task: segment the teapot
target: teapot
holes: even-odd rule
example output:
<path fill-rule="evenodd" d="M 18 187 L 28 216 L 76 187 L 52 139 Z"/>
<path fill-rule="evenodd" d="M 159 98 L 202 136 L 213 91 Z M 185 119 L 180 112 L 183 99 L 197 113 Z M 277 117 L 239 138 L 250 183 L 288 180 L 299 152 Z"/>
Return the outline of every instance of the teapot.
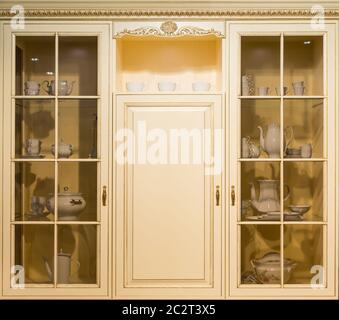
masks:
<path fill-rule="evenodd" d="M 66 284 L 69 283 L 69 277 L 74 274 L 78 272 L 80 268 L 80 262 L 71 258 L 71 254 L 64 253 L 61 248 L 61 250 L 57 256 L 57 282 L 62 284 Z M 53 274 L 52 269 L 49 264 L 46 258 L 44 257 L 43 257 L 46 270 L 50 281 L 53 281 Z M 73 261 L 75 262 L 77 266 L 77 270 L 72 274 L 71 273 L 71 262 Z"/>
<path fill-rule="evenodd" d="M 73 89 L 73 84 L 74 86 L 75 81 L 73 81 L 69 84 L 67 80 L 59 80 L 58 89 L 58 91 L 59 95 L 64 96 L 70 95 Z M 43 90 L 49 95 L 55 95 L 55 81 L 53 80 L 50 81 L 46 80 L 41 84 L 44 85 L 45 82 L 47 90 L 43 87 Z"/>
<path fill-rule="evenodd" d="M 71 144 L 67 144 L 63 142 L 63 139 L 61 139 L 61 141 L 58 145 L 58 157 L 61 158 L 68 158 L 72 155 L 73 151 L 73 147 Z M 55 154 L 55 147 L 54 143 L 51 147 L 51 152 L 54 156 Z"/>
<path fill-rule="evenodd" d="M 251 203 L 254 208 L 260 212 L 268 213 L 269 212 L 275 212 L 280 211 L 280 203 L 278 195 L 278 190 L 279 180 L 258 180 L 259 184 L 259 198 L 257 199 L 254 183 L 250 183 L 251 189 Z M 288 195 L 284 199 L 284 201 L 288 199 L 290 194 L 290 188 L 286 185 Z"/>

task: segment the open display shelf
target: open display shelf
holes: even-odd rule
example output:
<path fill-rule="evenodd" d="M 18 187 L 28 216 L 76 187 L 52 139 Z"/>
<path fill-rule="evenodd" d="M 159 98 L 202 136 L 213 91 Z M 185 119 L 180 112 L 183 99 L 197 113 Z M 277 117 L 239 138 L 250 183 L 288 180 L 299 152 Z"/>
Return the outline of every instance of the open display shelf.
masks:
<path fill-rule="evenodd" d="M 139 93 L 195 93 L 191 85 L 195 82 L 204 82 L 210 85 L 210 89 L 197 92 L 198 93 L 212 93 L 222 91 L 222 40 L 212 35 L 201 36 L 197 37 L 188 35 L 180 37 L 164 38 L 153 36 L 141 36 L 137 37 L 125 36 L 116 40 L 117 56 L 116 79 L 116 92 L 131 93 L 125 86 L 130 82 L 134 82 L 143 83 L 144 87 Z M 158 82 L 170 82 L 175 84 L 175 90 L 160 92 L 158 86 Z"/>

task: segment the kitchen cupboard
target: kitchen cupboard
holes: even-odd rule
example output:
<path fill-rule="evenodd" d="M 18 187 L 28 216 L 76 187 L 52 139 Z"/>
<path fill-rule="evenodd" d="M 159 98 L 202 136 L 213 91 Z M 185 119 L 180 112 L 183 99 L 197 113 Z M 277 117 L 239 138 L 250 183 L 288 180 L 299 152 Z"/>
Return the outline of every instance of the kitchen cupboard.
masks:
<path fill-rule="evenodd" d="M 296 299 L 337 299 L 338 237 L 337 188 L 338 182 L 337 95 L 338 25 L 336 19 L 328 19 L 322 29 L 315 29 L 306 19 L 274 19 L 251 20 L 235 16 L 195 16 L 178 18 L 173 16 L 103 17 L 81 17 L 85 20 L 57 16 L 55 21 L 28 20 L 23 30 L 12 28 L 9 20 L 0 23 L 0 69 L 5 75 L 0 78 L 1 132 L 1 233 L 1 299 L 47 298 L 164 299 Z"/>
<path fill-rule="evenodd" d="M 330 66 L 335 65 L 334 49 L 336 25 L 328 22 L 322 31 L 315 32 L 309 24 L 287 24 L 265 23 L 229 23 L 230 51 L 230 73 L 234 75 L 230 79 L 229 109 L 231 114 L 230 131 L 234 133 L 230 141 L 230 183 L 235 192 L 236 198 L 230 206 L 229 218 L 230 238 L 229 255 L 237 258 L 230 260 L 230 295 L 234 297 L 249 296 L 254 292 L 256 297 L 281 297 L 285 296 L 322 297 L 331 297 L 336 295 L 336 219 L 335 138 L 335 74 Z M 257 153 L 259 145 L 262 152 Z"/>
<path fill-rule="evenodd" d="M 108 184 L 108 139 L 108 123 L 103 120 L 108 118 L 109 88 L 108 54 L 109 48 L 109 25 L 99 23 L 90 25 L 44 24 L 43 31 L 40 24 L 27 25 L 24 31 L 13 32 L 8 24 L 4 26 L 4 53 L 6 81 L 4 85 L 4 119 L 3 142 L 4 164 L 3 169 L 4 197 L 3 209 L 6 213 L 3 217 L 3 292 L 5 296 L 45 297 L 52 296 L 106 297 L 109 291 L 108 271 L 109 259 L 109 216 L 107 188 Z"/>

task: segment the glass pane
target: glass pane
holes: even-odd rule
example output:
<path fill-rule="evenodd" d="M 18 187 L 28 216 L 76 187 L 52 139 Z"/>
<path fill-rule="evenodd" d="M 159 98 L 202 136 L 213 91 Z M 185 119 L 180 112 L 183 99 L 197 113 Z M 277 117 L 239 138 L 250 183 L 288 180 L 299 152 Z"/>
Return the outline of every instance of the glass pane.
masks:
<path fill-rule="evenodd" d="M 323 124 L 324 114 L 324 108 L 323 101 L 317 99 L 313 100 L 295 99 L 289 99 L 284 101 L 284 119 L 286 147 L 285 153 L 285 157 L 290 158 L 323 158 L 323 143 L 324 139 L 323 132 L 324 128 Z"/>
<path fill-rule="evenodd" d="M 280 158 L 280 100 L 260 99 L 247 99 L 241 101 L 241 148 L 242 158 L 268 158 L 266 157 L 275 158 Z M 259 149 L 260 133 L 259 125 L 262 129 L 263 133 L 262 134 L 264 144 Z"/>
<path fill-rule="evenodd" d="M 290 188 L 290 196 L 284 204 L 286 215 L 290 215 L 299 216 L 299 220 L 323 221 L 323 191 L 324 187 L 323 164 L 322 162 L 284 162 L 284 183 Z"/>
<path fill-rule="evenodd" d="M 59 176 L 58 183 L 59 190 L 58 213 L 58 220 L 72 220 L 93 221 L 97 221 L 97 163 L 87 162 L 60 162 L 58 172 Z"/>
<path fill-rule="evenodd" d="M 75 100 L 59 100 L 59 158 L 97 158 L 97 100 Z"/>
<path fill-rule="evenodd" d="M 52 93 L 47 89 L 47 84 L 51 84 L 51 81 L 54 81 L 55 71 L 55 38 L 47 36 L 46 37 L 40 36 L 18 36 L 16 39 L 16 71 L 15 75 L 16 89 L 16 95 L 27 95 L 31 96 L 38 95 L 48 95 Z"/>
<path fill-rule="evenodd" d="M 59 284 L 75 283 L 86 284 L 97 284 L 97 225 L 58 225 L 58 275 L 57 280 Z"/>
<path fill-rule="evenodd" d="M 59 37 L 59 95 L 63 96 L 70 95 L 97 95 L 97 65 L 98 61 L 97 52 L 97 37 L 86 36 L 80 37 L 82 36 L 76 37 L 71 36 L 67 37 Z"/>
<path fill-rule="evenodd" d="M 323 95 L 323 40 L 322 36 L 288 36 L 284 38 L 284 85 L 288 87 L 288 95 L 295 95 L 299 96 L 306 95 Z"/>
<path fill-rule="evenodd" d="M 54 197 L 54 163 L 42 162 L 27 162 L 21 163 L 17 162 L 15 165 L 15 220 L 54 220 L 54 216 L 49 209 L 48 200 Z"/>
<path fill-rule="evenodd" d="M 276 225 L 241 225 L 241 284 L 280 284 L 281 277 L 280 272 L 280 226 Z M 267 264 L 267 260 L 273 261 L 271 265 Z"/>
<path fill-rule="evenodd" d="M 48 100 L 29 100 L 17 99 L 15 106 L 15 157 L 18 158 L 35 159 L 50 158 L 54 157 L 51 151 L 51 147 L 54 143 L 55 135 L 55 118 L 54 101 Z"/>
<path fill-rule="evenodd" d="M 284 279 L 284 283 L 291 284 L 297 284 L 320 285 L 325 283 L 325 274 L 323 258 L 323 226 L 319 225 L 286 225 L 284 231 L 284 255 L 286 259 L 290 259 L 296 263 L 293 267 L 293 272 L 291 272 L 291 276 Z"/>
<path fill-rule="evenodd" d="M 260 221 L 268 221 L 279 220 L 281 219 L 280 208 L 280 164 L 276 162 L 274 163 L 252 162 L 243 162 L 241 165 L 241 220 Z"/>
<path fill-rule="evenodd" d="M 54 248 L 54 225 L 15 225 L 15 252 L 14 256 L 16 269 L 18 270 L 19 266 L 23 266 L 24 270 L 26 284 L 42 284 L 53 283 L 53 271 L 52 273 L 54 262 L 53 254 Z"/>
<path fill-rule="evenodd" d="M 254 95 L 280 95 L 278 91 L 280 86 L 280 37 L 260 36 L 243 36 L 241 39 L 241 82 L 242 94 L 243 96 Z"/>

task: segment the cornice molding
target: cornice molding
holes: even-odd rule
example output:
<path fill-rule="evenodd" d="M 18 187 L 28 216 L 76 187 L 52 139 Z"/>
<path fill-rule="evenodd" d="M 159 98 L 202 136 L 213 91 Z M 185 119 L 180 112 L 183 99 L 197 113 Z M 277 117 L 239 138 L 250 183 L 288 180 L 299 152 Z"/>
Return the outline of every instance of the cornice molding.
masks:
<path fill-rule="evenodd" d="M 316 15 L 309 9 L 58 9 L 49 9 L 25 9 L 25 17 L 28 18 L 42 17 L 40 18 L 49 17 L 288 17 L 308 17 Z M 324 9 L 325 17 L 339 17 L 339 9 Z M 0 17 L 11 17 L 15 15 L 8 9 L 0 9 Z"/>

